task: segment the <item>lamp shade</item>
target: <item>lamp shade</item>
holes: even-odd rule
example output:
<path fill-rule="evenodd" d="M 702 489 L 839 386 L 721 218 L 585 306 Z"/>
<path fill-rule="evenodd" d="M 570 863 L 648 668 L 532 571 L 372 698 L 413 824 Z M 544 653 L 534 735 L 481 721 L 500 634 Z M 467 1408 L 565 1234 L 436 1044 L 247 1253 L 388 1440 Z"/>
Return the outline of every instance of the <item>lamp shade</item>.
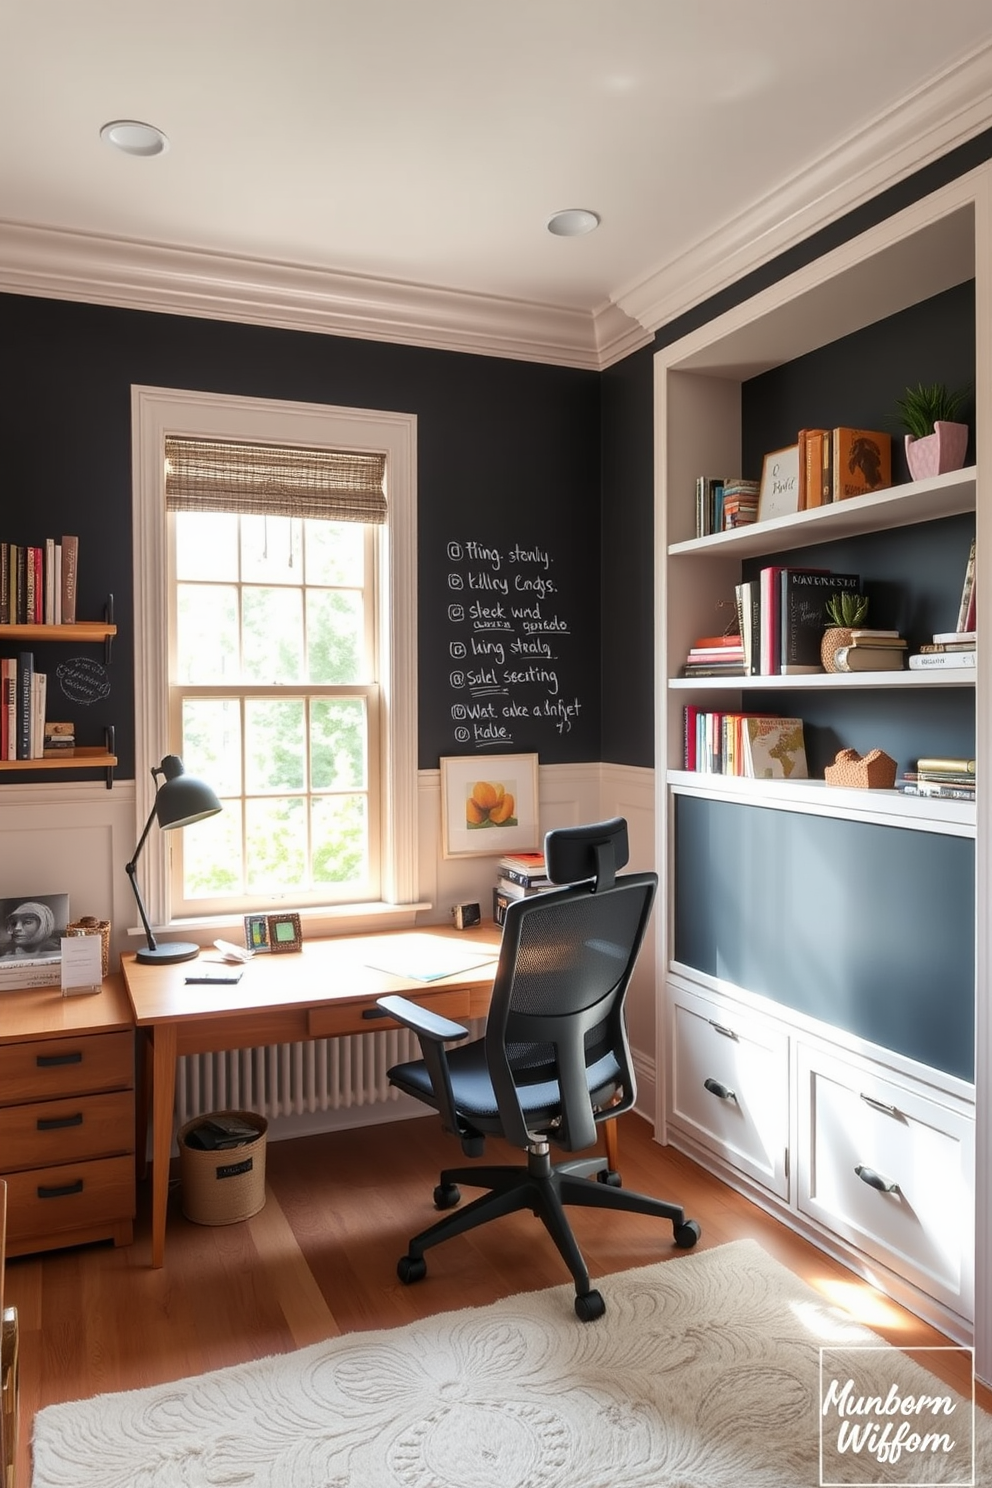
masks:
<path fill-rule="evenodd" d="M 184 827 L 218 813 L 222 809 L 220 801 L 211 787 L 195 777 L 186 774 L 179 756 L 171 755 L 163 759 L 160 769 L 165 778 L 156 795 L 155 810 L 160 828 L 164 830 Z"/>

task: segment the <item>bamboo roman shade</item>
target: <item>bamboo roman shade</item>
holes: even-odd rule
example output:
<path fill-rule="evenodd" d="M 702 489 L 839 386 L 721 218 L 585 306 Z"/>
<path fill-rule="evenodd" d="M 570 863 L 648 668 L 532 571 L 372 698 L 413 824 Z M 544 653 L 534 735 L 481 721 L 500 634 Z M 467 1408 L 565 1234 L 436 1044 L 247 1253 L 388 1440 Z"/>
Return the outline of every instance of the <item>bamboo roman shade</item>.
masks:
<path fill-rule="evenodd" d="M 386 519 L 386 500 L 384 492 L 385 455 L 336 451 L 317 448 L 296 448 L 184 438 L 166 437 L 166 500 L 168 509 L 198 512 L 236 512 L 243 515 L 263 515 L 383 524 Z"/>

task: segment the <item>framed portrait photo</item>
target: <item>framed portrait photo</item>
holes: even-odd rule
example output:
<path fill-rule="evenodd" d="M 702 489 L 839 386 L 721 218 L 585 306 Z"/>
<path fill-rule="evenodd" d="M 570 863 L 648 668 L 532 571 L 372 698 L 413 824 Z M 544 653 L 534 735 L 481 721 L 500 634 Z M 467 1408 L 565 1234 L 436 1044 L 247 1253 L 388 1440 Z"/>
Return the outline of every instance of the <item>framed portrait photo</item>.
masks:
<path fill-rule="evenodd" d="M 479 757 L 444 757 L 440 759 L 441 776 L 442 853 L 445 858 L 496 855 L 512 851 L 536 851 L 540 846 L 538 814 L 538 754 Z"/>
<path fill-rule="evenodd" d="M 759 495 L 758 522 L 768 521 L 776 517 L 794 514 L 799 510 L 799 444 L 765 454 Z"/>

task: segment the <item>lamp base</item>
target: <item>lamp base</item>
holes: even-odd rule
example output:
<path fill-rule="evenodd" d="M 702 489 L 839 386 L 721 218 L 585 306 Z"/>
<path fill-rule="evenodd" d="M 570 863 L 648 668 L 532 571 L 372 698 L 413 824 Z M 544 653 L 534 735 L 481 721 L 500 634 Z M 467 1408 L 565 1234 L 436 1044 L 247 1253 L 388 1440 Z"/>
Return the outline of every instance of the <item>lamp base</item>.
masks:
<path fill-rule="evenodd" d="M 165 965 L 194 959 L 203 948 L 197 944 L 176 942 L 161 944 L 153 949 L 148 947 L 137 950 L 135 957 L 136 962 L 140 964 Z"/>

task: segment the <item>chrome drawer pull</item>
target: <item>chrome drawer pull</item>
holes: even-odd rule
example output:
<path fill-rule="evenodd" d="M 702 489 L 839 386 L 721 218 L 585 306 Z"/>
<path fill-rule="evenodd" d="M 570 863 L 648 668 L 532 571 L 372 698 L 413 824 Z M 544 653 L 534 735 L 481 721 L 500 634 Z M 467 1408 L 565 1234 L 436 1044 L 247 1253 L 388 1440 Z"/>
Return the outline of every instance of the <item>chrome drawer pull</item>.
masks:
<path fill-rule="evenodd" d="M 36 1127 L 39 1132 L 45 1132 L 78 1126 L 82 1126 L 84 1118 L 82 1112 L 67 1116 L 55 1118 L 39 1118 L 36 1122 Z"/>
<path fill-rule="evenodd" d="M 896 1116 L 900 1115 L 899 1109 L 893 1105 L 887 1104 L 863 1092 L 860 1095 L 860 1099 L 871 1107 L 885 1114 Z"/>
<path fill-rule="evenodd" d="M 718 1033 L 735 1041 L 739 1041 L 739 1037 L 735 1031 L 710 1019 L 709 1024 Z"/>
<path fill-rule="evenodd" d="M 737 1097 L 735 1092 L 713 1078 L 707 1078 L 704 1082 L 704 1088 L 721 1099 L 736 1101 Z"/>
<path fill-rule="evenodd" d="M 78 1050 L 59 1054 L 36 1056 L 36 1065 L 40 1068 L 47 1068 L 72 1064 L 82 1064 L 83 1052 Z"/>
<path fill-rule="evenodd" d="M 855 1166 L 854 1170 L 857 1175 L 864 1183 L 880 1192 L 887 1193 L 900 1193 L 899 1184 L 885 1178 L 867 1166 L 859 1164 Z"/>
<path fill-rule="evenodd" d="M 82 1177 L 65 1185 L 48 1187 L 38 1186 L 36 1192 L 39 1200 L 75 1195 L 83 1192 L 84 1183 Z"/>

